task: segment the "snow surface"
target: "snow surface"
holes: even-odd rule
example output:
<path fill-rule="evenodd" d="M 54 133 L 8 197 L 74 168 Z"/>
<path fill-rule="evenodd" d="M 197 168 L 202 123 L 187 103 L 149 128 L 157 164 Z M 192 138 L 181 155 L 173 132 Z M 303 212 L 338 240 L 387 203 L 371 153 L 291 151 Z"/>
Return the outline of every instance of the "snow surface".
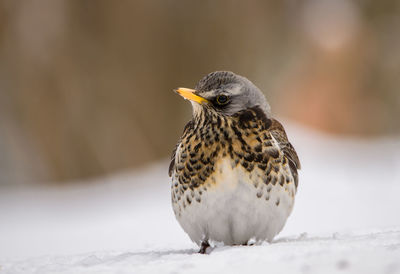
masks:
<path fill-rule="evenodd" d="M 158 163 L 136 172 L 120 174 L 62 188 L 44 188 L 0 189 L 0 273 L 159 273 L 369 273 L 400 273 L 400 140 L 387 138 L 374 140 L 343 139 L 321 134 L 291 124 L 287 132 L 299 155 L 302 165 L 299 188 L 293 213 L 282 232 L 273 243 L 254 246 L 221 247 L 214 249 L 210 255 L 197 254 L 197 248 L 179 226 L 173 214 L 170 202 L 170 181 L 167 175 L 168 162 Z"/>

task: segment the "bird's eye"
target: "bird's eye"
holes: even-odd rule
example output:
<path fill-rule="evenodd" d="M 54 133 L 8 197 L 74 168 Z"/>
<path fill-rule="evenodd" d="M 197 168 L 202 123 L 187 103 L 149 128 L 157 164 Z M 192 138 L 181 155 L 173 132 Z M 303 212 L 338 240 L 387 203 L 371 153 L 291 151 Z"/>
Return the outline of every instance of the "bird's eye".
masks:
<path fill-rule="evenodd" d="M 219 95 L 218 97 L 217 95 L 216 102 L 220 105 L 226 105 L 229 101 L 229 100 L 228 96 L 224 95 Z"/>

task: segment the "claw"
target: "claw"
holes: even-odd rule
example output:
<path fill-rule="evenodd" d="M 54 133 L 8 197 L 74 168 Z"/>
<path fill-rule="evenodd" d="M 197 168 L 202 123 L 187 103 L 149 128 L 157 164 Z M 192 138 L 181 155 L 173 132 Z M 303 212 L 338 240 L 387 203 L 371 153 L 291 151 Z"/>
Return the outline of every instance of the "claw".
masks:
<path fill-rule="evenodd" d="M 201 254 L 207 254 L 207 248 L 211 247 L 210 246 L 209 242 L 206 240 L 207 241 L 203 241 L 201 244 L 201 245 L 200 249 L 198 253 Z"/>

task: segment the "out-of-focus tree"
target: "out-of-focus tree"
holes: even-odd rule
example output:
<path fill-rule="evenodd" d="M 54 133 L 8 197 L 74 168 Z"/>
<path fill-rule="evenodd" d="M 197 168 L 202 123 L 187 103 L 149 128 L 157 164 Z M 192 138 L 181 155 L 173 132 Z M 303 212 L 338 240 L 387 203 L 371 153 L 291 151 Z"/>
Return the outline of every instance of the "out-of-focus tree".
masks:
<path fill-rule="evenodd" d="M 305 1 L 199 1 L 153 0 L 149 1 L 17 0 L 2 0 L 0 7 L 0 184 L 41 181 L 59 181 L 96 176 L 124 169 L 141 166 L 155 160 L 167 157 L 190 114 L 190 107 L 171 91 L 178 86 L 193 87 L 200 77 L 213 70 L 230 70 L 248 77 L 265 92 L 271 103 L 274 113 L 316 128 L 334 133 L 366 135 L 377 134 L 397 134 L 400 128 L 397 118 L 400 114 L 400 4 L 396 0 L 382 1 L 309 0 Z"/>

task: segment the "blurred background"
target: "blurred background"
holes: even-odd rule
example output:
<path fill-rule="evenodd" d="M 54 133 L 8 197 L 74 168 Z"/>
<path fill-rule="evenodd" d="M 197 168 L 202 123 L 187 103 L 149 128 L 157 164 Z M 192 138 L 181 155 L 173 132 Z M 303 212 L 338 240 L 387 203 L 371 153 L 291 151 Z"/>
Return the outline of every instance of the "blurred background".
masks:
<path fill-rule="evenodd" d="M 164 0 L 135 1 L 131 0 L 108 1 L 62 0 L 0 0 L 0 187 L 33 184 L 72 184 L 81 180 L 141 167 L 169 156 L 191 114 L 191 106 L 171 91 L 178 86 L 194 87 L 197 81 L 207 73 L 217 70 L 230 70 L 247 77 L 265 93 L 277 117 L 330 134 L 368 138 L 380 136 L 400 136 L 400 0 L 374 1 L 370 0 L 244 1 L 186 1 Z"/>

